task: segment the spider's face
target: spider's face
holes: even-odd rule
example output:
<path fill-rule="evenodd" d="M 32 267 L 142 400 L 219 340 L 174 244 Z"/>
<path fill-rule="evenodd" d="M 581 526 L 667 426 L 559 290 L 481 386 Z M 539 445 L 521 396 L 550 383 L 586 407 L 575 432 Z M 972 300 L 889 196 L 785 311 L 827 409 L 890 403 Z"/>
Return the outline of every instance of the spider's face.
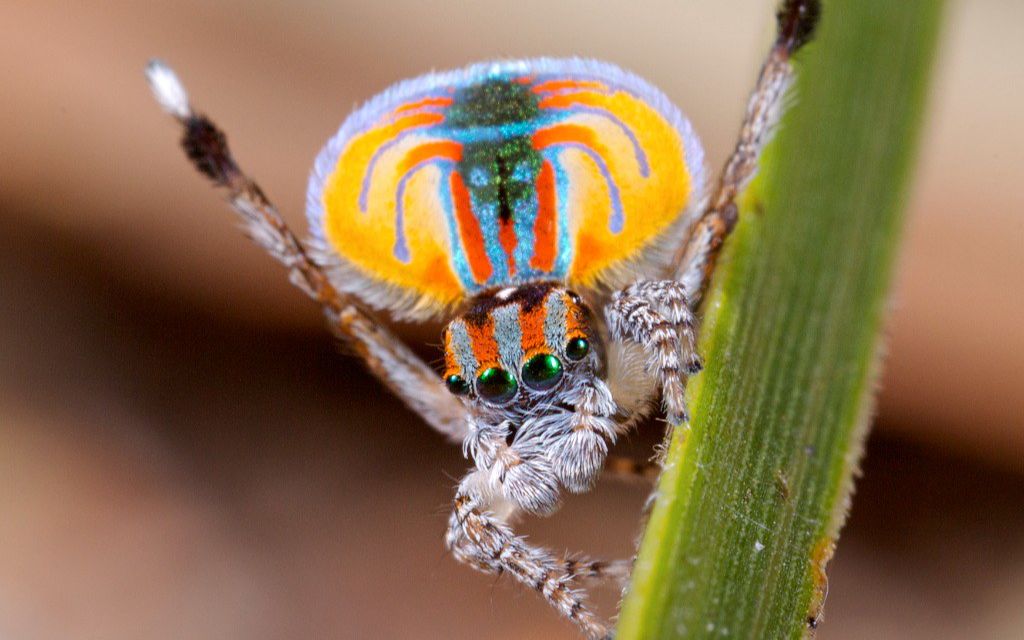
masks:
<path fill-rule="evenodd" d="M 479 297 L 465 313 L 451 322 L 444 331 L 445 357 L 444 381 L 451 392 L 464 397 L 477 408 L 481 415 L 514 421 L 527 415 L 534 415 L 548 408 L 565 410 L 574 389 L 593 380 L 599 367 L 598 341 L 589 324 L 589 311 L 579 296 L 552 283 L 540 283 L 505 289 Z"/>

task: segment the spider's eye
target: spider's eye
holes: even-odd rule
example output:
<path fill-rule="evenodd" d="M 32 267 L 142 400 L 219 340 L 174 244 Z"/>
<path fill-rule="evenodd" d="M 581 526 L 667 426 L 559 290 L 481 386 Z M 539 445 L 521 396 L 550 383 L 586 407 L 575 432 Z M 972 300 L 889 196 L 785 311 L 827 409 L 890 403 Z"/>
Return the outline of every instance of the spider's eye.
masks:
<path fill-rule="evenodd" d="M 562 365 L 558 358 L 550 354 L 537 354 L 527 361 L 522 370 L 522 377 L 525 383 L 530 387 L 537 390 L 551 389 L 560 379 L 563 371 Z"/>
<path fill-rule="evenodd" d="M 566 355 L 573 360 L 580 360 L 586 356 L 589 351 L 589 343 L 586 339 L 577 337 L 569 340 L 565 348 Z"/>
<path fill-rule="evenodd" d="M 463 378 L 456 374 L 448 376 L 445 380 L 445 383 L 448 390 L 455 395 L 466 395 L 470 389 L 469 383 Z"/>
<path fill-rule="evenodd" d="M 477 380 L 477 391 L 481 397 L 493 403 L 502 403 L 508 401 L 515 395 L 518 385 L 513 375 L 504 369 L 492 367 L 481 373 Z"/>

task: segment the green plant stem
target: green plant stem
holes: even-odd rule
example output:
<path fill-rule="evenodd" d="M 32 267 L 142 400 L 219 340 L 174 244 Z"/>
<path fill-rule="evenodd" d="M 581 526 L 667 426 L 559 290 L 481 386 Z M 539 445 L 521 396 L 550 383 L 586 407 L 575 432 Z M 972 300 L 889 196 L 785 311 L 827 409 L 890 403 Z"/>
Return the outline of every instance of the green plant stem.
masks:
<path fill-rule="evenodd" d="M 741 220 L 722 257 L 706 303 L 700 347 L 707 368 L 688 385 L 691 425 L 676 429 L 620 619 L 617 640 L 664 638 L 798 638 L 818 623 L 827 585 L 825 567 L 845 517 L 871 409 L 888 290 L 901 227 L 903 202 L 940 21 L 942 0 L 827 0 L 816 39 L 797 55 L 797 78 L 793 102 L 762 159 L 760 172 L 741 199 Z"/>

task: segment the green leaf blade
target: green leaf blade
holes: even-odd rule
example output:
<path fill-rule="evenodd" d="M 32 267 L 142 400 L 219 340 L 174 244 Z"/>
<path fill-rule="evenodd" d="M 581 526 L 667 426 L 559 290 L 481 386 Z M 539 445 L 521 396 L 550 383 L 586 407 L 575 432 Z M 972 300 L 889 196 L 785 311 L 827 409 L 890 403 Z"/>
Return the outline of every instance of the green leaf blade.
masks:
<path fill-rule="evenodd" d="M 707 301 L 700 345 L 707 369 L 689 384 L 688 396 L 694 420 L 675 434 L 621 617 L 617 638 L 800 638 L 818 615 L 825 584 L 824 568 L 843 520 L 870 410 L 880 335 L 902 217 L 902 206 L 942 10 L 940 0 L 836 0 L 825 3 L 818 37 L 799 54 L 795 101 L 762 159 L 760 171 L 741 201 L 741 220 L 723 256 Z"/>

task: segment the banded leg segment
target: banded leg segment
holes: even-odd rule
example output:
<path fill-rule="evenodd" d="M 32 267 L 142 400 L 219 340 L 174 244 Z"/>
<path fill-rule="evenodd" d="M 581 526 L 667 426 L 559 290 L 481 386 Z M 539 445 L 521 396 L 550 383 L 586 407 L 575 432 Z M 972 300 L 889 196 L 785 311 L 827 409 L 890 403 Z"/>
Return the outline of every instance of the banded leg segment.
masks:
<path fill-rule="evenodd" d="M 620 586 L 625 586 L 631 572 L 632 560 L 597 560 L 581 556 L 563 558 L 561 562 L 564 573 L 569 576 L 571 580 L 601 582 L 612 580 L 616 581 Z"/>
<path fill-rule="evenodd" d="M 588 491 L 598 479 L 610 447 L 614 445 L 619 434 L 619 427 L 612 416 L 616 413 L 616 405 L 609 389 L 603 381 L 595 380 L 592 385 L 583 386 L 565 398 L 576 409 L 569 418 L 569 431 L 548 446 L 554 472 L 562 486 L 572 493 L 582 493 Z"/>
<path fill-rule="evenodd" d="M 333 331 L 345 345 L 363 360 L 369 370 L 408 406 L 419 414 L 435 429 L 455 441 L 461 441 L 467 431 L 467 412 L 459 400 L 446 391 L 437 374 L 386 328 L 379 324 L 357 300 L 338 291 L 330 282 L 325 272 L 309 255 L 304 246 L 257 184 L 239 168 L 228 148 L 225 134 L 208 118 L 194 111 L 184 88 L 172 70 L 157 60 L 147 66 L 146 73 L 155 97 L 163 109 L 175 118 L 183 128 L 182 147 L 197 169 L 227 191 L 229 203 L 242 218 L 249 236 L 289 270 L 289 280 L 320 305 Z"/>
<path fill-rule="evenodd" d="M 560 558 L 548 550 L 529 545 L 523 537 L 515 535 L 502 518 L 492 512 L 486 478 L 481 471 L 473 471 L 461 482 L 457 492 L 446 538 L 446 546 L 457 559 L 485 573 L 496 574 L 507 573 L 519 582 L 537 591 L 562 616 L 574 622 L 589 640 L 611 639 L 609 629 L 591 609 L 584 591 L 574 586 L 577 579 L 602 576 L 609 567 L 592 562 Z"/>
<path fill-rule="evenodd" d="M 688 420 L 685 407 L 683 377 L 694 374 L 700 370 L 701 364 L 696 352 L 696 320 L 682 284 L 675 281 L 642 281 L 615 293 L 605 309 L 606 321 L 613 341 L 630 340 L 643 347 L 648 357 L 648 365 L 661 389 L 668 421 L 673 425 Z"/>
<path fill-rule="evenodd" d="M 791 56 L 811 38 L 820 14 L 820 0 L 785 0 L 777 15 L 778 35 L 760 72 L 758 80 L 748 102 L 738 141 L 724 168 L 706 208 L 694 226 L 686 243 L 677 250 L 670 267 L 671 277 L 683 283 L 688 298 L 695 306 L 699 303 L 707 286 L 722 244 L 738 220 L 737 197 L 755 173 L 760 155 L 782 113 L 784 97 L 793 80 Z"/>

